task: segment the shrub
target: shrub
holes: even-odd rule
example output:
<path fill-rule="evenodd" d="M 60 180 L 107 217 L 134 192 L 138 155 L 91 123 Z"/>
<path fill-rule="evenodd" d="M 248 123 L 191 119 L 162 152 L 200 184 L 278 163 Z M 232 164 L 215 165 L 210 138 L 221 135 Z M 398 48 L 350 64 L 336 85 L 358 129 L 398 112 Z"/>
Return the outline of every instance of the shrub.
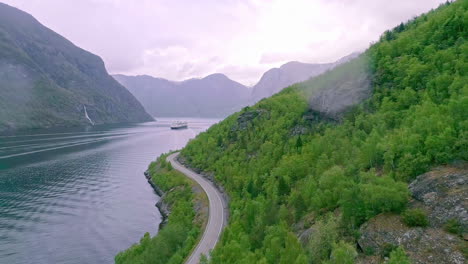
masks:
<path fill-rule="evenodd" d="M 392 252 L 397 248 L 399 247 L 393 244 L 385 243 L 382 248 L 382 254 L 381 252 L 382 257 L 389 257 Z"/>
<path fill-rule="evenodd" d="M 364 248 L 364 251 L 363 249 L 365 255 L 368 256 L 373 256 L 375 253 L 375 249 L 371 247 L 366 247 L 368 248 Z"/>
<path fill-rule="evenodd" d="M 458 220 L 454 219 L 450 219 L 445 223 L 444 228 L 444 230 L 448 232 L 453 234 L 460 235 L 462 234 L 462 227 Z"/>
<path fill-rule="evenodd" d="M 399 247 L 397 248 L 391 252 L 389 260 L 387 263 L 388 264 L 411 264 L 411 263 L 403 248 L 401 247 Z"/>
<path fill-rule="evenodd" d="M 429 223 L 428 221 L 426 212 L 421 209 L 417 208 L 415 209 L 409 209 L 404 212 L 402 216 L 403 216 L 403 220 L 405 224 L 411 227 L 426 227 Z"/>

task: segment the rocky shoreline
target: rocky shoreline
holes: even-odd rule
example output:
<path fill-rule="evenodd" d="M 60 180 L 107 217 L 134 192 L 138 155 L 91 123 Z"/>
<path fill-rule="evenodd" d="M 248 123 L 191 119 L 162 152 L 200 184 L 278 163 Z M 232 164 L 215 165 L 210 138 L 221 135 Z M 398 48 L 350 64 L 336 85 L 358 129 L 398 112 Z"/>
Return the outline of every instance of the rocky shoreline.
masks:
<path fill-rule="evenodd" d="M 152 181 L 151 176 L 148 170 L 144 172 L 144 174 L 148 182 L 156 193 L 161 198 L 155 205 L 160 212 L 162 219 L 159 225 L 159 230 L 163 228 L 167 224 L 170 213 L 170 209 L 169 205 L 164 202 L 164 198 L 167 193 L 162 190 Z M 214 175 L 210 175 L 198 169 L 191 167 L 185 159 L 180 154 L 177 158 L 178 162 L 188 168 L 198 173 L 211 182 L 216 189 L 222 194 L 223 204 L 226 209 L 228 209 L 229 197 L 223 187 L 215 182 Z M 229 210 L 224 210 L 226 211 L 225 220 L 225 224 L 226 226 L 229 216 Z"/>
<path fill-rule="evenodd" d="M 164 201 L 165 192 L 160 189 L 152 180 L 149 171 L 145 171 L 144 174 L 147 179 L 148 183 L 152 186 L 153 189 L 160 198 L 160 200 L 156 203 L 155 207 L 156 206 L 160 212 L 162 219 L 159 225 L 159 230 L 163 228 L 167 223 L 169 214 L 170 214 L 170 209 L 169 207 Z"/>

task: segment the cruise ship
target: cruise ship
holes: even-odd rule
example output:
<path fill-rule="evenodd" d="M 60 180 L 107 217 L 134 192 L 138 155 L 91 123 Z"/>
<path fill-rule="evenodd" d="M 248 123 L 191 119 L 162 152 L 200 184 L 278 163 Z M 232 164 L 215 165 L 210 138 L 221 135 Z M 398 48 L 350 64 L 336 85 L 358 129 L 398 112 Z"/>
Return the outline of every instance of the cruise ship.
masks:
<path fill-rule="evenodd" d="M 176 121 L 171 124 L 171 129 L 181 129 L 188 128 L 188 123 L 184 121 Z"/>

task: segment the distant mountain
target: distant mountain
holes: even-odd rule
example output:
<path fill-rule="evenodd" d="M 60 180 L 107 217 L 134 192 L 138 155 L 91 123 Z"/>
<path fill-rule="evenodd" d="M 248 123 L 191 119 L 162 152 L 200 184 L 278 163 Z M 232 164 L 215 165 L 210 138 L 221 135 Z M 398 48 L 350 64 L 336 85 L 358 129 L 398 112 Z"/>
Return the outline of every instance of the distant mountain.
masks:
<path fill-rule="evenodd" d="M 213 74 L 201 79 L 191 79 L 180 82 L 171 81 L 146 75 L 130 76 L 119 74 L 112 76 L 124 86 L 141 102 L 148 112 L 154 116 L 177 117 L 224 117 L 237 111 L 243 107 L 256 102 L 263 98 L 273 95 L 289 85 L 307 80 L 324 72 L 338 65 L 357 57 L 360 53 L 353 53 L 333 63 L 321 64 L 312 64 L 297 62 L 289 62 L 278 68 L 271 69 L 265 73 L 257 84 L 251 89 L 230 79 L 221 73 Z"/>
<path fill-rule="evenodd" d="M 348 61 L 358 56 L 360 53 L 353 53 L 333 63 L 315 64 L 297 62 L 295 61 L 286 63 L 279 68 L 273 68 L 264 73 L 259 82 L 252 88 L 251 103 L 252 104 L 264 98 L 269 97 L 287 87 L 293 84 L 304 81 L 321 74 L 328 70 L 333 68 L 338 65 Z"/>
<path fill-rule="evenodd" d="M 154 116 L 177 117 L 224 117 L 239 110 L 246 105 L 249 99 L 250 89 L 241 84 L 229 79 L 226 75 L 216 73 L 201 79 L 191 79 L 180 82 L 176 82 L 144 75 L 142 76 L 136 76 L 114 75 L 114 78 L 127 88 L 143 105 L 149 113 Z"/>
<path fill-rule="evenodd" d="M 13 7 L 0 3 L 0 130 L 12 129 L 75 125 L 89 123 L 85 115 L 85 106 L 88 115 L 94 123 L 140 122 L 152 120 L 138 101 L 122 86 L 108 74 L 101 58 L 78 47 L 58 34 L 42 25 L 30 15 Z"/>

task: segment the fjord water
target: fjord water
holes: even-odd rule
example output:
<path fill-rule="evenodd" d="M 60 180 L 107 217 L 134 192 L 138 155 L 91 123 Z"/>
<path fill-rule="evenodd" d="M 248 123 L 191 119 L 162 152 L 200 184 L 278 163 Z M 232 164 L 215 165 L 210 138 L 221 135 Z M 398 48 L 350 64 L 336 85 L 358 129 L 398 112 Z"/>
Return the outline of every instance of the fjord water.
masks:
<path fill-rule="evenodd" d="M 153 236 L 156 232 L 161 219 L 155 204 L 159 198 L 147 182 L 143 174 L 149 163 L 162 153 L 181 148 L 198 133 L 206 129 L 217 121 L 206 119 L 191 119 L 187 130 L 171 130 L 169 120 L 132 125 L 111 125 L 68 129 L 37 131 L 20 135 L 0 136 L 0 263 L 112 263 L 115 255 L 138 241 L 148 230 Z"/>

